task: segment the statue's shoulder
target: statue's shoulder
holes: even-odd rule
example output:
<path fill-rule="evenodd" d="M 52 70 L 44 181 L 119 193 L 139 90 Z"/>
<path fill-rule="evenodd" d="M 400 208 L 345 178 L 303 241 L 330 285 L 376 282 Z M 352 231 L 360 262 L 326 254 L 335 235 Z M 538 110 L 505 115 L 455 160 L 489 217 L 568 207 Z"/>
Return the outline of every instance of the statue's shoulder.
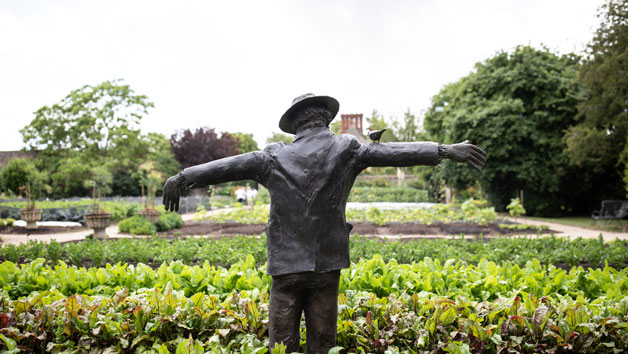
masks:
<path fill-rule="evenodd" d="M 354 136 L 350 134 L 339 134 L 341 135 L 337 135 L 335 139 L 336 139 L 338 143 L 345 145 L 350 148 L 358 148 L 362 145 L 361 144 L 358 139 Z"/>
<path fill-rule="evenodd" d="M 276 142 L 268 145 L 263 149 L 263 152 L 266 153 L 273 155 L 280 151 L 284 148 L 286 144 L 282 142 Z"/>

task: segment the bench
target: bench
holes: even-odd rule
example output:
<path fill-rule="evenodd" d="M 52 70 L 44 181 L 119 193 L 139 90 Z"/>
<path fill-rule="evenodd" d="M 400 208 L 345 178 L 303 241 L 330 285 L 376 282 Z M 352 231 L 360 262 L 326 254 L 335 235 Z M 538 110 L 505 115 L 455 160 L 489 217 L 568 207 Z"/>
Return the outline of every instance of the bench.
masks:
<path fill-rule="evenodd" d="M 592 218 L 595 220 L 618 220 L 622 219 L 628 215 L 628 200 L 604 200 L 601 204 L 601 210 L 592 212 Z"/>

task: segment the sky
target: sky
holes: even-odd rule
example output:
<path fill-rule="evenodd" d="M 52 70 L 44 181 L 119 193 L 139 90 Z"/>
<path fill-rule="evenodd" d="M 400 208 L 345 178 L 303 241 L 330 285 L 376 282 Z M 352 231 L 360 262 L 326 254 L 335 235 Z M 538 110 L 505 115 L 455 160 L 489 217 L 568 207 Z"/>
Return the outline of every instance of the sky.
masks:
<path fill-rule="evenodd" d="M 24 147 L 19 130 L 29 124 L 38 108 L 60 102 L 69 92 L 87 84 L 95 85 L 108 80 L 121 79 L 138 94 L 146 95 L 155 105 L 141 123 L 142 132 L 158 132 L 170 137 L 175 131 L 206 126 L 218 131 L 252 133 L 261 148 L 272 132 L 279 132 L 278 121 L 295 97 L 307 93 L 333 96 L 340 102 L 340 114 L 361 113 L 369 117 L 374 108 L 388 119 L 401 118 L 406 110 L 419 115 L 429 107 L 431 98 L 445 85 L 469 74 L 475 65 L 501 51 L 511 51 L 518 45 L 545 46 L 556 53 L 583 52 L 599 23 L 596 13 L 603 0 L 407 0 L 231 1 L 131 1 L 0 0 L 0 150 L 17 150 Z"/>

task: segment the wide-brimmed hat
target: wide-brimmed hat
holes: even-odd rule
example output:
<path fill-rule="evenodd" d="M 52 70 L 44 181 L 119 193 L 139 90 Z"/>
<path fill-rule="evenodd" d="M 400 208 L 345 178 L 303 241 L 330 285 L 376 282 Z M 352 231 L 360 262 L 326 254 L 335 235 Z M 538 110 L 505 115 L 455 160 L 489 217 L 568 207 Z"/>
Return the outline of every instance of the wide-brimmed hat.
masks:
<path fill-rule="evenodd" d="M 339 110 L 339 102 L 334 98 L 327 96 L 317 96 L 311 92 L 297 97 L 292 101 L 292 105 L 283 115 L 280 120 L 279 125 L 280 129 L 286 133 L 295 134 L 295 132 L 292 127 L 292 120 L 298 109 L 308 105 L 321 105 L 327 108 L 331 113 L 331 117 L 326 124 L 329 124 L 334 118 Z"/>

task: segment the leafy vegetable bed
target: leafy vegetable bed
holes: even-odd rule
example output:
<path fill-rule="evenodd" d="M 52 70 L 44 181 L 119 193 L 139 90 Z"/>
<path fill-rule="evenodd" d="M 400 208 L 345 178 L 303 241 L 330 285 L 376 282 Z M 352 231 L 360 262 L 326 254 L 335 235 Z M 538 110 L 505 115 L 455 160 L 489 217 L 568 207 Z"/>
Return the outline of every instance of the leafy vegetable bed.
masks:
<path fill-rule="evenodd" d="M 427 190 L 421 190 L 413 188 L 403 187 L 372 187 L 362 186 L 360 187 L 353 187 L 349 196 L 348 202 L 429 202 L 430 200 Z"/>
<path fill-rule="evenodd" d="M 385 187 L 365 186 L 354 186 L 349 194 L 348 199 L 349 202 L 428 202 L 432 201 L 428 194 L 427 190 L 418 189 L 406 187 L 395 187 L 389 186 Z M 254 201 L 259 201 L 265 204 L 270 204 L 270 195 L 267 189 L 261 188 Z M 219 192 L 228 192 L 231 196 L 231 189 L 224 189 Z"/>
<path fill-rule="evenodd" d="M 616 268 L 628 267 L 628 244 L 624 241 L 604 243 L 602 239 L 580 239 L 570 240 L 560 237 L 506 238 L 495 238 L 484 240 L 467 240 L 458 238 L 426 239 L 411 241 L 385 241 L 356 236 L 350 238 L 351 256 L 354 262 L 379 254 L 387 261 L 393 259 L 401 263 L 411 263 L 429 257 L 445 261 L 451 257 L 470 264 L 476 264 L 483 258 L 500 263 L 510 262 L 523 266 L 532 259 L 538 259 L 542 264 L 558 266 L 565 269 L 575 266 L 603 267 L 606 263 Z M 140 239 L 92 240 L 63 244 L 53 241 L 49 244 L 33 241 L 18 246 L 6 245 L 0 248 L 0 261 L 5 260 L 22 263 L 27 263 L 38 258 L 46 258 L 53 266 L 58 259 L 72 265 L 83 266 L 102 266 L 108 263 L 128 262 L 133 263 L 142 263 L 157 267 L 162 263 L 179 260 L 188 265 L 201 264 L 207 261 L 213 265 L 229 266 L 251 254 L 259 265 L 266 261 L 266 239 L 264 235 L 247 237 L 243 236 L 204 239 L 192 238 L 168 239 L 156 237 Z"/>
<path fill-rule="evenodd" d="M 411 264 L 400 264 L 377 257 L 364 259 L 342 272 L 340 285 L 337 352 L 410 353 L 433 351 L 460 353 L 477 352 L 493 353 L 508 350 L 516 352 L 622 352 L 628 349 L 628 270 L 577 268 L 568 273 L 552 266 L 543 268 L 538 261 L 529 261 L 525 267 L 507 263 L 501 266 L 485 260 L 474 266 L 451 260 L 443 263 L 430 259 Z M 0 336 L 9 350 L 19 349 L 36 352 L 89 351 L 166 353 L 170 351 L 200 353 L 264 353 L 267 342 L 269 277 L 264 274 L 264 267 L 256 267 L 254 257 L 250 256 L 226 269 L 207 265 L 190 267 L 178 262 L 163 265 L 156 270 L 144 265 L 130 266 L 125 264 L 89 269 L 68 266 L 61 262 L 53 267 L 47 266 L 42 258 L 20 267 L 9 261 L 0 264 Z"/>
<path fill-rule="evenodd" d="M 367 210 L 351 209 L 346 209 L 346 219 L 350 222 L 367 222 L 382 225 L 395 222 L 410 222 L 426 224 L 457 222 L 461 221 L 475 223 L 483 225 L 497 221 L 497 215 L 494 208 L 481 208 L 475 205 L 472 200 L 467 200 L 460 208 L 456 208 L 450 205 L 438 204 L 431 208 L 406 209 L 398 210 L 383 210 L 373 207 Z M 217 222 L 236 222 L 241 223 L 264 224 L 267 222 L 269 215 L 269 209 L 264 205 L 255 205 L 253 208 L 239 207 L 205 218 L 203 212 L 197 214 L 194 220 L 199 221 L 205 219 Z"/>

